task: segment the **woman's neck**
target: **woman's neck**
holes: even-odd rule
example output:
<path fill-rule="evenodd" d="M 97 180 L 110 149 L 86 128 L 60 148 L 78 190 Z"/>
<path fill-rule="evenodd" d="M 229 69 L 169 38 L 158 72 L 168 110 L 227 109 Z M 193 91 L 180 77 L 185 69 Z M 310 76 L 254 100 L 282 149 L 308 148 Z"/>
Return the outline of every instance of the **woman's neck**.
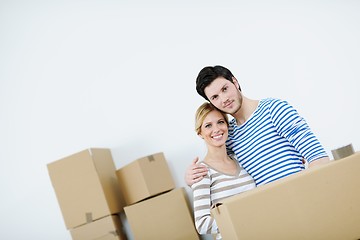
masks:
<path fill-rule="evenodd" d="M 225 161 L 229 160 L 225 145 L 224 145 L 220 147 L 209 147 L 208 145 L 208 151 L 204 159 L 204 162 L 210 163 L 215 161 L 217 162 L 221 161 Z"/>

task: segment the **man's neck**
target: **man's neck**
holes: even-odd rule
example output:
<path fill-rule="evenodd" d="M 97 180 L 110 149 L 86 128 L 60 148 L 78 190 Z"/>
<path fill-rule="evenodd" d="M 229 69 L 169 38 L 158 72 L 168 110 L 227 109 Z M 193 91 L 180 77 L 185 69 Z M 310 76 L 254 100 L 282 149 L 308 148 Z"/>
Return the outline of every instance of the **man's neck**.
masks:
<path fill-rule="evenodd" d="M 243 100 L 242 105 L 238 112 L 235 113 L 231 115 L 236 119 L 237 125 L 241 125 L 247 121 L 249 119 L 256 109 L 258 105 L 259 101 L 260 100 L 253 100 L 243 96 Z"/>

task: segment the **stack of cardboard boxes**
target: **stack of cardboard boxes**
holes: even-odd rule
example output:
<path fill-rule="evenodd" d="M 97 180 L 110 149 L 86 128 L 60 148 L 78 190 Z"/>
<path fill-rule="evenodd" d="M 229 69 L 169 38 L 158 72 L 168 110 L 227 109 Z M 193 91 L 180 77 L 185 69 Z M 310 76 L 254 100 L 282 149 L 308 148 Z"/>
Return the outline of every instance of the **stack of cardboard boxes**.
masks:
<path fill-rule="evenodd" d="M 49 173 L 66 225 L 74 240 L 126 240 L 119 214 L 124 212 L 135 239 L 182 239 L 186 240 L 199 239 L 194 225 L 192 210 L 184 188 L 176 188 L 173 178 L 163 153 L 158 153 L 138 159 L 119 169 L 116 169 L 109 149 L 101 149 L 91 148 L 48 164 Z M 211 210 L 224 239 L 360 239 L 360 153 L 358 152 L 350 156 L 293 175 L 247 192 L 229 198 Z"/>
<path fill-rule="evenodd" d="M 184 188 L 176 188 L 173 178 L 163 153 L 161 152 L 138 159 L 123 167 L 117 170 L 116 174 L 126 202 L 125 213 L 133 235 L 135 239 L 181 239 L 186 240 L 199 239 L 193 220 L 192 208 L 190 207 L 186 193 Z"/>
<path fill-rule="evenodd" d="M 182 239 L 186 240 L 199 239 L 193 220 L 192 208 L 189 204 L 185 188 L 176 188 L 175 183 L 163 153 L 161 152 L 138 159 L 123 167 L 116 169 L 109 149 L 91 148 L 72 155 L 49 164 L 47 168 L 62 212 L 66 227 L 70 232 L 73 240 L 88 240 L 92 239 L 101 240 L 124 240 L 126 237 L 119 214 L 124 212 L 132 232 L 134 239 Z"/>
<path fill-rule="evenodd" d="M 87 240 L 91 239 L 108 240 L 121 240 L 126 239 L 120 219 L 119 215 L 123 210 L 125 203 L 121 194 L 117 178 L 115 173 L 116 169 L 109 149 L 90 148 L 46 165 L 62 212 L 66 227 L 70 231 L 71 235 L 74 240 Z"/>

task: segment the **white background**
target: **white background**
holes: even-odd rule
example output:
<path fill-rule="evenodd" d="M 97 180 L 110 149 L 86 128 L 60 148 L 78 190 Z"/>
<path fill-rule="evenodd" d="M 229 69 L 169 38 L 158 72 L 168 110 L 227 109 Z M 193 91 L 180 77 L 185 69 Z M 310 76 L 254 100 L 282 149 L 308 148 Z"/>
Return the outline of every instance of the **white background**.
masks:
<path fill-rule="evenodd" d="M 360 1 L 234 1 L 184 0 L 173 3 L 169 1 L 39 1 L 1 0 L 0 5 L 0 186 L 1 194 L 0 215 L 0 239 L 27 239 L 62 240 L 71 238 L 65 226 L 46 167 L 48 163 L 90 147 L 110 147 L 117 169 L 137 158 L 161 151 L 165 154 L 178 188 L 185 186 L 183 179 L 185 169 L 194 157 L 205 155 L 205 146 L 193 130 L 195 109 L 204 101 L 195 91 L 195 79 L 201 67 L 218 64 L 228 67 L 238 79 L 245 95 L 250 98 L 276 97 L 288 100 L 306 119 L 330 155 L 332 149 L 351 143 L 357 151 L 360 146 L 359 132 L 360 28 Z"/>

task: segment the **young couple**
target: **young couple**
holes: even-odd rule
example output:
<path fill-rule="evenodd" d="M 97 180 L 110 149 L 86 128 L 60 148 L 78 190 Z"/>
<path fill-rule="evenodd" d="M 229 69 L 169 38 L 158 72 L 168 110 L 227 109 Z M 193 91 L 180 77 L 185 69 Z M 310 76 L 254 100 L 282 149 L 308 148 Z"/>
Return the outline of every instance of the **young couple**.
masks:
<path fill-rule="evenodd" d="M 217 239 L 221 239 L 216 223 L 210 215 L 211 206 L 219 202 L 224 198 L 249 190 L 256 186 L 265 184 L 298 172 L 305 168 L 302 160 L 306 159 L 309 167 L 321 164 L 327 163 L 329 159 L 324 149 L 306 122 L 293 107 L 283 100 L 270 98 L 259 100 L 250 99 L 244 96 L 238 82 L 229 69 L 221 66 L 209 66 L 201 70 L 196 80 L 196 90 L 207 102 L 203 104 L 197 109 L 195 123 L 195 131 L 205 142 L 207 146 L 207 154 L 201 162 L 196 157 L 187 169 L 185 176 L 185 181 L 193 190 L 195 223 L 197 230 L 200 234 L 218 234 Z M 227 114 L 234 118 L 228 122 Z"/>

